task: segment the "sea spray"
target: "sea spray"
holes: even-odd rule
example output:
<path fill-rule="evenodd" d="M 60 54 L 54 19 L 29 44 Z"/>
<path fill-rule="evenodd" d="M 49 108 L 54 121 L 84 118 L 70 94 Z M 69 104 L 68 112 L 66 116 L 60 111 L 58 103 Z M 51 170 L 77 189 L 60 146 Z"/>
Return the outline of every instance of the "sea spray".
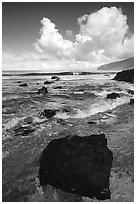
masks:
<path fill-rule="evenodd" d="M 84 110 L 78 109 L 76 111 L 77 113 L 73 115 L 72 114 L 62 113 L 58 112 L 56 115 L 56 117 L 64 119 L 73 118 L 85 118 L 98 113 L 103 112 L 114 109 L 116 107 L 120 105 L 122 105 L 129 102 L 129 97 L 123 96 L 123 97 L 115 99 L 116 100 L 112 100 L 106 99 L 108 100 L 102 100 L 101 102 L 97 102 L 97 103 L 91 105 L 88 109 Z"/>

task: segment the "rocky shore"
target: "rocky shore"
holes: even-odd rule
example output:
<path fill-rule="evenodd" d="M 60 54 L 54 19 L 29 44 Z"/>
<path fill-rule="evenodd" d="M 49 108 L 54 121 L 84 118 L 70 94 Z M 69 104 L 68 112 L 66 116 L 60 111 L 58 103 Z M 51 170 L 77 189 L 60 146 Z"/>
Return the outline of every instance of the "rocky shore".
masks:
<path fill-rule="evenodd" d="M 115 109 L 94 115 L 89 117 L 80 119 L 72 118 L 61 120 L 55 117 L 45 120 L 41 123 L 34 124 L 33 119 L 28 125 L 29 131 L 35 127 L 36 131 L 30 131 L 29 134 L 24 134 L 24 136 L 18 135 L 14 137 L 8 137 L 3 140 L 3 173 L 2 171 L 3 179 L 3 202 L 27 202 L 25 201 L 34 202 L 59 201 L 61 202 L 68 201 L 97 202 L 99 201 L 96 199 L 92 199 L 88 197 L 84 197 L 74 194 L 67 193 L 59 189 L 55 189 L 51 186 L 47 185 L 44 190 L 40 186 L 38 175 L 39 167 L 39 159 L 43 150 L 48 144 L 52 140 L 56 138 L 65 137 L 69 135 L 88 136 L 92 134 L 99 134 L 104 133 L 107 139 L 107 146 L 113 153 L 113 161 L 110 178 L 110 183 L 111 199 L 105 200 L 111 202 L 133 202 L 134 198 L 134 171 L 133 173 L 134 162 L 134 105 L 129 103 L 115 108 Z"/>

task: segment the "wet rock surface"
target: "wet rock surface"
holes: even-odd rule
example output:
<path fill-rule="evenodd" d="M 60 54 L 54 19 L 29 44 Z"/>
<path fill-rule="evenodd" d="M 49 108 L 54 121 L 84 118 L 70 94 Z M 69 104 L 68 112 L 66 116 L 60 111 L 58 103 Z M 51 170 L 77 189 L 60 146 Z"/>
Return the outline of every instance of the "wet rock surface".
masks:
<path fill-rule="evenodd" d="M 51 79 L 57 81 L 61 79 L 57 76 L 52 76 Z"/>
<path fill-rule="evenodd" d="M 110 171 L 111 169 L 113 157 L 112 153 L 107 147 L 107 140 L 104 134 L 98 135 L 92 135 L 88 137 L 81 137 L 77 136 L 55 139 L 57 140 L 52 140 L 49 144 L 44 150 L 41 156 L 40 161 L 40 167 L 39 172 L 40 184 L 43 186 L 47 184 L 51 185 L 55 188 L 59 188 L 67 192 L 78 194 L 83 196 L 87 196 L 91 198 L 95 197 L 100 200 L 110 199 L 109 182 Z M 56 153 L 53 155 L 52 153 Z"/>
<path fill-rule="evenodd" d="M 23 83 L 23 84 L 18 85 L 21 87 L 27 87 L 29 85 L 27 83 Z M 19 82 L 18 81 L 18 83 L 19 83 Z"/>
<path fill-rule="evenodd" d="M 42 87 L 42 88 L 38 90 L 38 94 L 44 94 L 48 93 L 48 91 L 46 87 Z"/>
<path fill-rule="evenodd" d="M 129 69 L 131 70 L 127 70 L 120 72 L 118 72 L 114 78 L 114 80 L 120 81 L 131 82 L 129 83 L 134 83 L 134 69 Z"/>
<path fill-rule="evenodd" d="M 107 99 L 117 99 L 115 98 L 119 97 L 121 96 L 117 93 L 112 93 L 107 95 Z"/>
<path fill-rule="evenodd" d="M 47 109 L 43 109 L 45 110 L 40 114 L 44 116 L 48 119 L 56 115 L 56 113 L 58 110 Z"/>
<path fill-rule="evenodd" d="M 134 104 L 134 99 L 130 99 L 130 105 Z"/>

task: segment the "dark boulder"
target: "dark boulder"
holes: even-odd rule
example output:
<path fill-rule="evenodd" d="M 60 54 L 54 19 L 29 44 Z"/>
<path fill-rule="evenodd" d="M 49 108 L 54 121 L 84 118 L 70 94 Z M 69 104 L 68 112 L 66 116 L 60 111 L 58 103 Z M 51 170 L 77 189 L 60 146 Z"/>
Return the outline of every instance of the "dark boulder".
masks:
<path fill-rule="evenodd" d="M 21 87 L 27 87 L 28 86 L 27 83 L 23 83 L 23 84 L 18 85 Z"/>
<path fill-rule="evenodd" d="M 58 87 L 54 87 L 54 89 L 62 89 L 64 87 L 60 86 L 56 86 Z"/>
<path fill-rule="evenodd" d="M 40 181 L 40 185 L 43 187 L 48 184 L 49 184 L 55 188 L 61 189 L 67 192 L 77 194 L 83 196 L 87 196 L 91 198 L 95 197 L 100 200 L 110 199 L 109 182 L 110 171 L 112 164 L 113 156 L 112 152 L 108 149 L 107 144 L 107 140 L 104 134 L 98 135 L 92 135 L 88 137 L 81 137 L 77 136 L 61 138 L 56 139 L 51 141 L 48 145 L 43 151 L 40 160 L 39 177 Z"/>
<path fill-rule="evenodd" d="M 127 90 L 128 93 L 133 95 L 134 93 L 134 91 L 132 90 Z"/>
<path fill-rule="evenodd" d="M 127 70 L 120 72 L 118 72 L 114 78 L 114 80 L 120 81 L 131 82 L 129 83 L 134 83 L 134 69 L 129 69 L 131 70 Z"/>
<path fill-rule="evenodd" d="M 119 97 L 121 96 L 117 93 L 112 93 L 107 95 L 107 99 L 117 99 L 115 98 Z"/>
<path fill-rule="evenodd" d="M 38 90 L 38 94 L 44 94 L 48 93 L 48 91 L 46 87 L 42 87 L 42 88 Z"/>
<path fill-rule="evenodd" d="M 93 123 L 93 125 L 97 123 L 93 121 L 88 121 L 88 124 L 92 125 Z"/>
<path fill-rule="evenodd" d="M 47 109 L 43 109 L 45 110 L 40 114 L 43 116 L 44 116 L 49 119 L 50 118 L 56 115 L 56 113 L 58 110 Z"/>
<path fill-rule="evenodd" d="M 61 79 L 57 76 L 52 76 L 51 79 L 57 81 Z"/>
<path fill-rule="evenodd" d="M 134 104 L 134 99 L 130 99 L 130 105 Z"/>
<path fill-rule="evenodd" d="M 55 82 L 52 81 L 45 81 L 44 84 L 51 84 Z"/>

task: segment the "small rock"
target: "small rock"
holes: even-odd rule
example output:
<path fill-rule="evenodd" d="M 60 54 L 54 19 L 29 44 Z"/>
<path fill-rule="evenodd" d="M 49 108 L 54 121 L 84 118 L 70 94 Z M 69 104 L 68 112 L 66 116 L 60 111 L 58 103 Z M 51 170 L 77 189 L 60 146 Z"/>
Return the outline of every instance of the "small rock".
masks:
<path fill-rule="evenodd" d="M 48 91 L 46 87 L 42 87 L 42 88 L 38 90 L 38 94 L 44 94 L 48 93 Z"/>
<path fill-rule="evenodd" d="M 30 124 L 33 123 L 34 120 L 33 117 L 28 117 L 24 119 L 24 121 L 26 124 Z"/>
<path fill-rule="evenodd" d="M 51 84 L 55 82 L 49 81 L 45 81 L 44 84 Z"/>
<path fill-rule="evenodd" d="M 107 95 L 107 99 L 117 99 L 115 98 L 119 97 L 121 96 L 117 93 L 112 93 Z"/>
<path fill-rule="evenodd" d="M 56 86 L 58 87 L 54 87 L 54 89 L 62 89 L 64 87 L 60 86 Z"/>
<path fill-rule="evenodd" d="M 53 76 L 50 78 L 56 81 L 60 80 L 61 79 L 57 76 Z"/>
<path fill-rule="evenodd" d="M 56 115 L 56 113 L 58 110 L 45 109 L 43 110 L 45 111 L 40 114 L 42 115 L 49 119 L 50 118 Z"/>
<path fill-rule="evenodd" d="M 23 84 L 18 85 L 21 87 L 27 87 L 28 86 L 27 83 L 23 83 Z"/>
<path fill-rule="evenodd" d="M 134 93 L 134 91 L 132 90 L 127 90 L 127 92 L 133 95 Z"/>
<path fill-rule="evenodd" d="M 134 104 L 134 99 L 130 99 L 130 105 Z"/>
<path fill-rule="evenodd" d="M 97 123 L 93 121 L 89 121 L 88 124 L 95 124 Z"/>
<path fill-rule="evenodd" d="M 58 119 L 57 122 L 58 123 L 62 125 L 65 125 L 67 123 L 62 119 Z"/>

